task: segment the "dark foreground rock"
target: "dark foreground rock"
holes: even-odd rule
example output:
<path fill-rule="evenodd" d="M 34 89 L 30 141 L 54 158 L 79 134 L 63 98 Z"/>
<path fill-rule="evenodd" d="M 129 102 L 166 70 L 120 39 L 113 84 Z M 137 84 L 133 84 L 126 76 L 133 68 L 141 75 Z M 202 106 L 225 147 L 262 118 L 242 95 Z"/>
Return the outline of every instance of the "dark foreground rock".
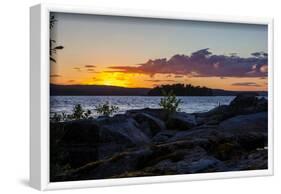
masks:
<path fill-rule="evenodd" d="M 92 161 L 101 160 L 114 154 L 123 151 L 128 148 L 135 147 L 140 147 L 147 144 L 151 141 L 147 136 L 138 126 L 137 122 L 131 118 L 126 117 L 121 115 L 118 115 L 112 118 L 105 118 L 94 120 L 79 120 L 55 124 L 51 124 L 51 128 L 52 132 L 58 132 L 62 129 L 64 134 L 61 138 L 57 139 L 57 148 L 63 152 L 65 162 L 67 162 L 70 166 L 74 167 L 78 167 L 86 164 Z M 54 154 L 56 154 L 56 150 L 54 148 Z"/>
<path fill-rule="evenodd" d="M 205 113 L 189 114 L 181 112 L 174 113 L 168 117 L 162 109 L 154 109 L 130 110 L 125 114 L 112 117 L 103 117 L 96 119 L 83 120 L 55 123 L 51 123 L 50 133 L 51 155 L 51 181 L 66 181 L 111 178 L 182 174 L 248 170 L 267 169 L 267 126 L 268 121 L 267 108 L 267 100 L 263 98 L 259 99 L 254 96 L 237 96 L 230 104 L 217 107 Z"/>

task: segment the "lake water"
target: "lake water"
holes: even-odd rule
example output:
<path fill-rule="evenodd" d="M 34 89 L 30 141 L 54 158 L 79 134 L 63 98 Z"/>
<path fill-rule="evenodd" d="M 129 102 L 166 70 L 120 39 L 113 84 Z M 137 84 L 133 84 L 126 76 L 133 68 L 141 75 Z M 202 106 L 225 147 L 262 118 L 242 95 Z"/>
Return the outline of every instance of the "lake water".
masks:
<path fill-rule="evenodd" d="M 149 107 L 150 108 L 159 108 L 159 104 L 161 97 L 159 96 L 50 96 L 50 106 L 51 114 L 56 112 L 60 112 L 71 113 L 73 108 L 77 104 L 81 104 L 84 109 L 89 109 L 93 112 L 93 116 L 98 116 L 94 110 L 96 105 L 104 103 L 107 101 L 111 104 L 119 107 L 118 113 L 124 113 L 128 110 L 133 109 L 140 109 Z M 180 110 L 189 113 L 200 112 L 204 112 L 209 110 L 219 105 L 227 105 L 236 97 L 234 96 L 179 96 L 182 102 L 180 105 Z"/>

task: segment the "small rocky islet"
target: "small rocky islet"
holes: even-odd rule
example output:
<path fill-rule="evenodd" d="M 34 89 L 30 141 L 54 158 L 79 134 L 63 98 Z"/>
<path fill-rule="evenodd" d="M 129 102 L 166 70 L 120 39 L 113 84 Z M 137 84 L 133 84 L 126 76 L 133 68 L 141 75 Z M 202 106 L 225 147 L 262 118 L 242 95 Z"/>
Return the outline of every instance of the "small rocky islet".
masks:
<path fill-rule="evenodd" d="M 183 112 L 175 112 L 167 117 L 167 113 L 162 109 L 152 109 L 148 108 L 136 110 L 130 110 L 123 114 L 116 115 L 112 117 L 101 117 L 94 119 L 88 119 L 50 123 L 50 182 L 113 178 L 170 175 L 250 170 L 267 169 L 268 165 L 268 104 L 267 99 L 248 94 L 240 94 L 228 105 L 221 105 L 207 112 L 190 114 Z"/>

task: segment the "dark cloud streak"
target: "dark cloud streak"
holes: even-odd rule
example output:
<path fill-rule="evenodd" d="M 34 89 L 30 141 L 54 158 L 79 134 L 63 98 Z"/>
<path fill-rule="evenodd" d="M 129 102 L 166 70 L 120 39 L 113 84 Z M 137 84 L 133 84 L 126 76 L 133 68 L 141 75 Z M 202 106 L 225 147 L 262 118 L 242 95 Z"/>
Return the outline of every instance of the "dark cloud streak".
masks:
<path fill-rule="evenodd" d="M 153 80 L 144 80 L 147 81 L 156 83 L 163 82 L 175 82 L 175 80 L 164 80 L 166 79 L 162 80 L 155 80 L 151 79 Z"/>
<path fill-rule="evenodd" d="M 254 82 L 239 82 L 237 83 L 233 83 L 232 86 L 249 86 L 260 87 L 262 86 Z"/>
<path fill-rule="evenodd" d="M 52 78 L 62 77 L 62 76 L 57 74 L 53 74 L 49 76 Z"/>
<path fill-rule="evenodd" d="M 93 65 L 85 65 L 85 68 L 95 68 L 97 66 Z"/>
<path fill-rule="evenodd" d="M 78 67 L 74 67 L 73 69 L 80 72 L 81 70 L 82 69 Z"/>

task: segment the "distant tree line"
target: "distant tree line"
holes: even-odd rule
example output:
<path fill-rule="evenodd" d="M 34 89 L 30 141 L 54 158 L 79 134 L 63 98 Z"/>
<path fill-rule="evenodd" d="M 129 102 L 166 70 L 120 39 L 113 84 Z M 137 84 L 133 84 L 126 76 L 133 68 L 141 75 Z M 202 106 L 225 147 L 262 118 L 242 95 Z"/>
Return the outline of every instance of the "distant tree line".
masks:
<path fill-rule="evenodd" d="M 213 92 L 212 89 L 206 87 L 194 86 L 190 85 L 192 84 L 183 85 L 185 84 L 174 84 L 172 85 L 164 85 L 158 86 L 150 90 L 148 93 L 149 96 L 160 96 L 164 95 L 163 92 L 167 93 L 171 91 L 177 96 L 213 96 Z"/>

